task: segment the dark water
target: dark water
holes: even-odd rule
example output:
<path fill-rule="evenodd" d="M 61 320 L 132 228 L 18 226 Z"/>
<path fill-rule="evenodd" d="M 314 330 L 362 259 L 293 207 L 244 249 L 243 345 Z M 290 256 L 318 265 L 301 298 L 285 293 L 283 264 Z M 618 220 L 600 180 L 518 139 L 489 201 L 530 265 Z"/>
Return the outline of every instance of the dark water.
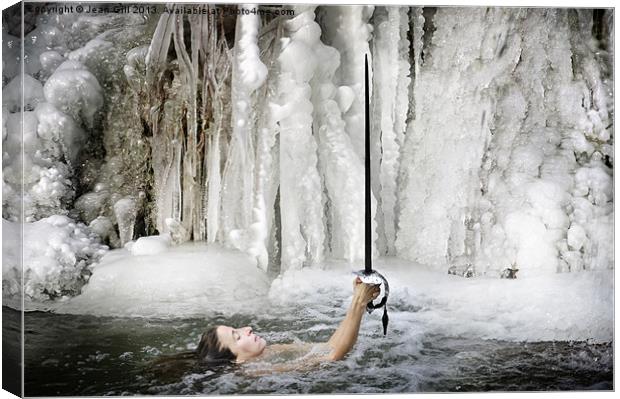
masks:
<path fill-rule="evenodd" d="M 3 328 L 2 335 L 2 389 L 3 389 L 17 396 L 21 396 L 22 385 L 21 376 L 21 314 L 7 307 L 2 307 Z"/>
<path fill-rule="evenodd" d="M 293 336 L 306 341 L 326 341 L 333 330 L 330 325 L 320 326 L 307 314 L 300 312 L 288 320 L 282 320 L 282 315 L 245 316 L 241 315 L 215 316 L 211 320 L 197 319 L 163 320 L 132 318 L 107 318 L 54 314 L 43 312 L 30 312 L 25 314 L 25 395 L 33 396 L 168 394 L 353 393 L 496 391 L 584 390 L 613 390 L 613 344 L 590 344 L 582 342 L 551 342 L 519 343 L 419 334 L 415 339 L 395 326 L 390 337 L 384 338 L 378 333 L 361 332 L 356 348 L 344 361 L 326 364 L 312 370 L 279 373 L 258 377 L 250 376 L 243 367 L 232 367 L 222 370 L 210 370 L 197 367 L 189 355 L 179 359 L 161 362 L 156 367 L 153 362 L 165 355 L 193 350 L 204 328 L 212 324 L 251 325 L 270 342 L 290 342 Z M 19 313 L 5 308 L 5 329 L 19 322 Z"/>

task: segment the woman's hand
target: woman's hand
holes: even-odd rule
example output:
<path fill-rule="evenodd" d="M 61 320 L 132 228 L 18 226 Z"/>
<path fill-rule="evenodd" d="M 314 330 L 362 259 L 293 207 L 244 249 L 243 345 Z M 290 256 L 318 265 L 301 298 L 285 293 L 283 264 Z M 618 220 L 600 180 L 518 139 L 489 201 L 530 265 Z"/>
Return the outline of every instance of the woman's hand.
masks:
<path fill-rule="evenodd" d="M 378 297 L 380 293 L 380 284 L 369 284 L 363 283 L 359 277 L 356 277 L 354 281 L 353 286 L 354 292 L 353 299 L 356 303 L 365 305 Z"/>

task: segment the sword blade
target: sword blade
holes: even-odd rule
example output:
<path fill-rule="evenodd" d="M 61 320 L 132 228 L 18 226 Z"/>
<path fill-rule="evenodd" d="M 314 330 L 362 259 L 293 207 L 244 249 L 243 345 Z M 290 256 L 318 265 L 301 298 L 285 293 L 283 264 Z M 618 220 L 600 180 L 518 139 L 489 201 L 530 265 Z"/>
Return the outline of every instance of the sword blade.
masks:
<path fill-rule="evenodd" d="M 372 224 L 371 201 L 371 191 L 370 142 L 370 130 L 369 107 L 369 80 L 368 59 L 368 55 L 365 53 L 365 272 L 369 275 L 372 271 Z"/>

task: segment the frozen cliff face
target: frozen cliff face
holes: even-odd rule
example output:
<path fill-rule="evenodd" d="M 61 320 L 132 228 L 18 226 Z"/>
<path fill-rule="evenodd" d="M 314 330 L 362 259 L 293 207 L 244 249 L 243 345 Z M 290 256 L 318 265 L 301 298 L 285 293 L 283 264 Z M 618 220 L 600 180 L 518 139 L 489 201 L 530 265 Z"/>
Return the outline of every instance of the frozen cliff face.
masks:
<path fill-rule="evenodd" d="M 466 10 L 438 9 L 429 22 L 435 29 L 422 52 L 423 60 L 414 81 L 415 120 L 410 121 L 401 165 L 403 169 L 400 197 L 401 218 L 396 242 L 398 253 L 410 259 L 441 266 L 463 255 L 476 266 L 476 273 L 494 273 L 515 263 L 523 275 L 571 270 L 612 267 L 611 237 L 612 199 L 608 185 L 611 181 L 611 164 L 602 162 L 611 149 L 610 86 L 602 74 L 607 68 L 599 55 L 602 51 L 592 39 L 592 11 L 473 9 Z M 581 230 L 579 223 L 588 224 L 589 234 Z"/>
<path fill-rule="evenodd" d="M 216 25 L 206 16 L 187 16 L 162 13 L 145 19 L 118 15 L 90 16 L 63 15 L 38 17 L 25 43 L 30 58 L 24 76 L 9 62 L 3 69 L 3 218 L 16 221 L 20 213 L 23 165 L 24 209 L 28 223 L 62 213 L 89 226 L 112 246 L 120 246 L 145 235 L 170 235 L 172 245 L 191 240 L 223 244 L 250 254 L 257 266 L 272 273 L 320 265 L 325 258 L 344 259 L 356 266 L 364 257 L 363 161 L 363 59 L 368 53 L 371 71 L 370 89 L 374 254 L 393 255 L 430 266 L 443 273 L 452 266 L 467 266 L 473 275 L 499 276 L 505 268 L 515 265 L 520 276 L 612 267 L 613 173 L 613 13 L 602 10 L 337 6 L 295 7 L 294 15 L 272 16 L 249 15 L 218 17 Z M 15 62 L 21 41 L 4 28 L 3 50 Z M 25 84 L 23 111 L 19 87 Z"/>
<path fill-rule="evenodd" d="M 18 295 L 23 267 L 23 292 L 27 300 L 37 301 L 78 293 L 90 274 L 88 267 L 108 249 L 100 244 L 102 239 L 114 245 L 120 245 L 113 223 L 103 216 L 108 205 L 109 191 L 95 187 L 97 194 L 76 199 L 76 192 L 82 192 L 90 184 L 84 178 L 90 156 L 101 142 L 101 116 L 105 108 L 109 80 L 107 74 L 110 47 L 98 45 L 102 40 L 94 37 L 100 34 L 107 37 L 113 24 L 105 24 L 110 20 L 120 21 L 114 17 L 92 21 L 90 30 L 79 29 L 75 24 L 80 19 L 70 15 L 61 16 L 41 15 L 34 19 L 22 42 L 8 33 L 10 22 L 3 18 L 3 43 L 5 51 L 3 61 L 3 119 L 2 123 L 3 173 L 3 229 L 6 236 L 16 236 L 6 241 L 3 253 L 3 291 L 7 296 Z M 24 75 L 20 74 L 19 65 L 22 47 L 24 52 Z M 23 239 L 24 253 L 21 258 L 18 238 Z M 79 223 L 67 215 L 83 218 Z M 85 225 L 94 220 L 90 227 Z"/>
<path fill-rule="evenodd" d="M 103 91 L 94 75 L 81 62 L 66 60 L 59 53 L 67 54 L 68 50 L 64 35 L 72 32 L 56 19 L 41 16 L 37 21 L 35 28 L 28 32 L 22 42 L 8 34 L 5 20 L 3 33 L 7 42 L 7 65 L 16 63 L 23 45 L 25 75 L 15 74 L 10 67 L 3 69 L 3 77 L 13 76 L 3 89 L 3 107 L 5 114 L 3 125 L 3 218 L 11 220 L 19 220 L 22 200 L 25 221 L 30 222 L 52 215 L 68 214 L 72 208 L 78 179 L 78 157 L 95 123 L 94 118 L 103 105 Z"/>

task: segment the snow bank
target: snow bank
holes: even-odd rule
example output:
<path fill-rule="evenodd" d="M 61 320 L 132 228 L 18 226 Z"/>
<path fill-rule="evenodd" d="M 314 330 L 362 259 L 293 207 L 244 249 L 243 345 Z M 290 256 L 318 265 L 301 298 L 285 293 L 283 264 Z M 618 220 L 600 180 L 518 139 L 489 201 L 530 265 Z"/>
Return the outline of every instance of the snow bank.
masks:
<path fill-rule="evenodd" d="M 247 255 L 200 243 L 193 243 L 167 249 L 163 248 L 161 237 L 148 237 L 132 244 L 131 252 L 140 256 L 134 256 L 126 249 L 110 250 L 93 269 L 93 274 L 79 296 L 58 304 L 54 308 L 55 312 L 63 313 L 141 317 L 176 317 L 203 316 L 216 313 L 230 314 L 237 312 L 251 313 L 260 311 L 269 287 L 268 278 Z"/>
<path fill-rule="evenodd" d="M 126 249 L 109 251 L 93 270 L 93 274 L 80 295 L 55 305 L 55 312 L 65 313 L 144 317 L 208 317 L 217 313 L 229 317 L 237 313 L 254 315 L 259 318 L 268 311 L 270 315 L 305 310 L 303 314 L 325 313 L 337 318 L 344 314 L 351 298 L 354 267 L 343 261 L 327 261 L 318 268 L 290 269 L 271 283 L 248 255 L 211 245 L 194 243 L 171 248 L 158 247 L 155 251 L 145 250 L 135 257 Z M 390 282 L 388 339 L 392 330 L 396 340 L 435 334 L 447 336 L 516 341 L 590 340 L 594 342 L 610 342 L 613 338 L 613 271 L 605 270 L 530 277 L 511 280 L 480 277 L 470 279 L 436 272 L 429 268 L 394 258 L 379 258 L 375 266 Z M 364 319 L 364 331 L 381 331 L 381 313 L 375 312 Z M 162 237 L 147 237 L 144 242 L 158 242 Z"/>
<path fill-rule="evenodd" d="M 106 252 L 107 247 L 100 245 L 98 237 L 81 223 L 76 223 L 68 217 L 58 215 L 49 217 L 33 223 L 24 224 L 23 238 L 24 246 L 23 252 L 24 294 L 27 301 L 43 301 L 61 296 L 77 294 L 82 286 L 88 279 L 90 272 L 88 266 Z M 9 239 L 3 247 L 3 266 L 2 270 L 3 298 L 10 300 L 16 300 L 15 296 L 20 294 L 21 269 L 19 252 L 20 248 L 16 239 L 20 236 L 19 223 L 13 223 L 3 219 L 2 225 L 3 235 Z"/>

